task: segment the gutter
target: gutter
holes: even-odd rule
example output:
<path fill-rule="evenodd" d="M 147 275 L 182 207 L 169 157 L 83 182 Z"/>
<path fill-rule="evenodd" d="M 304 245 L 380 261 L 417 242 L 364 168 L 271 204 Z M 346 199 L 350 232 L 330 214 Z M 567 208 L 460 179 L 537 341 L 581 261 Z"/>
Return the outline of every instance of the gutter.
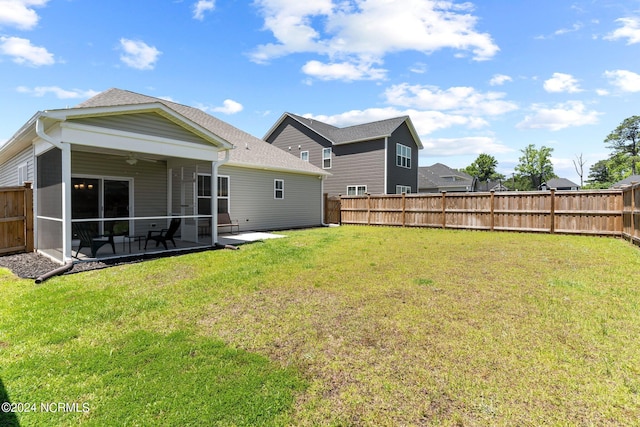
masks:
<path fill-rule="evenodd" d="M 46 112 L 41 112 L 37 114 L 36 123 L 36 134 L 41 138 L 47 142 L 51 144 L 57 148 L 62 150 L 63 146 L 61 142 L 56 140 L 44 132 L 44 125 L 42 121 L 42 117 L 49 117 Z"/>

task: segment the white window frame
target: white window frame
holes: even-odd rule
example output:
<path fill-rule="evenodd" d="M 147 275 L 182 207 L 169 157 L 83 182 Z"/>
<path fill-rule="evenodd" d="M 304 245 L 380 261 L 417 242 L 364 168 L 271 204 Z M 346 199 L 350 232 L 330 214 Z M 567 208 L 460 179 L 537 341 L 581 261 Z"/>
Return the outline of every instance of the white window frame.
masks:
<path fill-rule="evenodd" d="M 17 166 L 18 181 L 18 185 L 22 186 L 27 180 L 28 182 L 28 163 L 26 162 Z"/>
<path fill-rule="evenodd" d="M 400 185 L 396 185 L 396 194 L 403 194 L 401 193 L 411 194 L 412 191 L 411 186 Z"/>
<path fill-rule="evenodd" d="M 220 205 L 220 200 L 226 200 L 227 208 L 227 213 L 231 213 L 231 199 L 230 201 L 231 185 L 230 176 L 226 175 L 218 175 L 218 182 L 215 184 L 217 185 L 216 190 L 218 202 L 218 210 Z M 220 181 L 226 179 L 227 183 L 227 196 L 220 196 L 219 185 L 220 185 Z"/>
<path fill-rule="evenodd" d="M 300 154 L 300 159 L 304 161 L 309 162 L 309 151 L 301 151 Z"/>
<path fill-rule="evenodd" d="M 348 186 L 347 187 L 347 195 L 350 196 L 362 196 L 366 194 L 367 192 L 367 186 L 365 185 L 350 185 Z"/>
<path fill-rule="evenodd" d="M 332 149 L 330 148 L 323 148 L 322 155 L 322 168 L 325 169 L 331 169 L 332 165 Z M 327 166 L 327 162 L 328 160 L 328 164 Z"/>
<path fill-rule="evenodd" d="M 284 179 L 274 179 L 274 199 L 277 200 L 282 200 L 285 198 L 284 193 Z"/>
<path fill-rule="evenodd" d="M 411 151 L 411 147 L 398 143 L 396 145 L 396 166 L 411 169 L 411 160 L 412 155 Z"/>

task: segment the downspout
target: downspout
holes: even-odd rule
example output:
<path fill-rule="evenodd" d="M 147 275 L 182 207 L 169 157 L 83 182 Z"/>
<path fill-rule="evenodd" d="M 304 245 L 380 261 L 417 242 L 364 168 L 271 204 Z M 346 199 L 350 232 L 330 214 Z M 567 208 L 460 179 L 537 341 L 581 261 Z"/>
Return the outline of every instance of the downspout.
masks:
<path fill-rule="evenodd" d="M 62 206 L 62 242 L 63 262 L 67 262 L 71 261 L 71 199 L 70 193 L 71 179 L 71 160 L 70 145 L 62 143 L 62 141 L 57 140 L 45 133 L 44 126 L 41 118 L 52 118 L 45 112 L 39 112 L 36 121 L 36 133 L 40 138 L 61 150 L 62 154 L 61 162 L 62 176 L 62 192 L 61 196 Z"/>
<path fill-rule="evenodd" d="M 212 197 L 212 222 L 211 220 L 212 228 L 212 246 L 216 246 L 218 243 L 218 228 L 217 224 L 218 202 L 218 185 L 217 180 L 219 167 L 227 163 L 230 159 L 230 149 L 226 149 L 224 159 L 212 163 L 212 171 L 211 186 L 215 189 L 214 193 L 213 191 L 214 197 Z"/>

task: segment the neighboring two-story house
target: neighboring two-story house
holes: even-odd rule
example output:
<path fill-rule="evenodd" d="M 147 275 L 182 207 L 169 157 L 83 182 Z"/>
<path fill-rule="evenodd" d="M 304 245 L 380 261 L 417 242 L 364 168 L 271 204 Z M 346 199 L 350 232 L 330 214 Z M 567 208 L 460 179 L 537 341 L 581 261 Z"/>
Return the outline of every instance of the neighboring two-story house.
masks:
<path fill-rule="evenodd" d="M 289 113 L 284 113 L 262 139 L 273 145 L 331 173 L 324 182 L 324 191 L 330 195 L 346 195 L 414 193 L 418 191 L 418 152 L 423 146 L 409 117 L 405 116 L 341 128 L 318 121 Z"/>

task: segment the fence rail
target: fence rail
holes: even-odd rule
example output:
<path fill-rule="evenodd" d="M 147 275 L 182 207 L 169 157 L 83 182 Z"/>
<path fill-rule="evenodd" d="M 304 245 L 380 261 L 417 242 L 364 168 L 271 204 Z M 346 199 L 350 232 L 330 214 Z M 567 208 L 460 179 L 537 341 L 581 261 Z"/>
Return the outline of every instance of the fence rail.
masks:
<path fill-rule="evenodd" d="M 429 227 L 483 230 L 578 234 L 627 237 L 640 242 L 640 196 L 637 185 L 621 190 L 563 191 L 510 192 L 418 194 L 394 195 L 341 196 L 341 224 L 386 225 L 408 227 Z"/>
<path fill-rule="evenodd" d="M 21 187 L 4 187 L 0 188 L 0 254 L 5 254 L 23 252 L 32 252 L 34 248 L 33 219 L 33 192 L 30 182 Z"/>

